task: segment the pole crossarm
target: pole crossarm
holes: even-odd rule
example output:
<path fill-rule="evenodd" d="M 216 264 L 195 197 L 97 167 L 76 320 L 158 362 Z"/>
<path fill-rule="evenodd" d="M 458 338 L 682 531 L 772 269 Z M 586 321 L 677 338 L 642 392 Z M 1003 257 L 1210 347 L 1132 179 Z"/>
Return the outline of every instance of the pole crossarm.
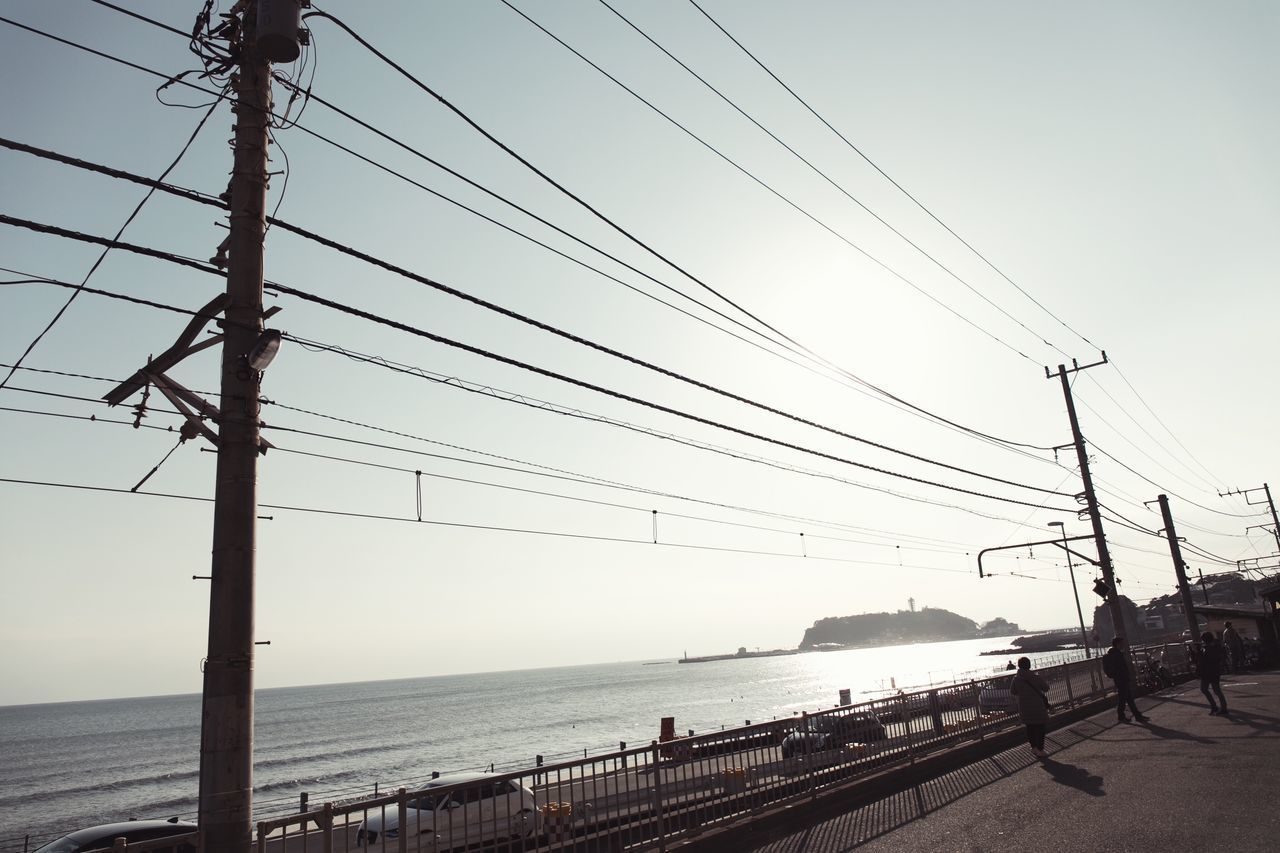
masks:
<path fill-rule="evenodd" d="M 1058 369 L 1062 373 L 1072 373 L 1107 364 L 1109 363 L 1105 350 L 1101 350 L 1101 360 L 1090 364 L 1080 365 L 1076 359 L 1072 359 L 1073 368 L 1069 369 L 1065 369 L 1061 364 Z M 1060 374 L 1051 372 L 1049 366 L 1044 366 L 1046 378 L 1052 378 Z M 1062 447 L 1070 447 L 1074 445 L 1065 445 Z"/>
<path fill-rule="evenodd" d="M 225 308 L 229 297 L 223 292 L 211 300 L 194 316 L 172 346 L 122 383 L 102 397 L 111 406 L 116 406 L 143 388 L 149 381 L 148 374 L 162 374 L 193 353 L 212 345 L 207 341 L 193 347 L 194 339 L 212 319 Z"/>
<path fill-rule="evenodd" d="M 992 552 L 1025 548 L 1037 545 L 1053 545 L 1061 548 L 1065 551 L 1076 556 L 1095 566 L 1100 566 L 1099 561 L 1078 552 L 1068 547 L 1063 543 L 1072 541 L 1091 540 L 1095 539 L 1091 534 L 1078 536 L 992 547 L 981 550 L 977 556 L 977 561 L 980 579 L 985 577 L 982 561 L 984 555 Z"/>

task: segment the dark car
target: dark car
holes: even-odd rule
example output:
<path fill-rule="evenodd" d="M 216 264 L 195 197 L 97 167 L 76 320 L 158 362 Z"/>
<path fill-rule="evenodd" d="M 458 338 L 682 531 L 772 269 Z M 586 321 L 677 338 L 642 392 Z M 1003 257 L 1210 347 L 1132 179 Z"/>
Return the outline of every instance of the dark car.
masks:
<path fill-rule="evenodd" d="M 797 727 L 784 738 L 781 749 L 783 758 L 789 758 L 796 755 L 832 749 L 852 743 L 862 743 L 884 740 L 887 736 L 884 725 L 875 714 L 867 711 L 860 711 L 841 715 L 830 714 L 805 718 Z"/>
<path fill-rule="evenodd" d="M 100 825 L 70 833 L 37 849 L 34 853 L 87 853 L 91 851 L 108 851 L 113 847 L 115 838 L 124 838 L 130 843 L 158 841 L 168 837 L 185 835 L 196 832 L 197 825 L 174 818 L 166 821 L 156 820 L 139 820 Z M 148 849 L 154 853 L 196 853 L 197 848 L 194 843 L 181 842 L 175 845 L 159 846 Z"/>

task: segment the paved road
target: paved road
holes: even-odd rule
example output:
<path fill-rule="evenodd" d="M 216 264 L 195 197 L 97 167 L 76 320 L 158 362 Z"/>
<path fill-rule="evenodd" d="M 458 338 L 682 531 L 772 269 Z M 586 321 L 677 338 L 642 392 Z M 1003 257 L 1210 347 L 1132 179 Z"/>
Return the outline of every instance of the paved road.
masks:
<path fill-rule="evenodd" d="M 913 851 L 1048 851 L 1059 853 L 1111 851 L 1173 851 L 1280 850 L 1280 672 L 1231 675 L 1222 683 L 1233 713 L 1231 718 L 1210 717 L 1196 681 L 1138 701 L 1151 720 L 1148 725 L 1118 724 L 1112 710 L 1050 733 L 1046 745 L 1051 758 L 1037 762 L 1024 745 L 814 825 L 788 827 L 783 835 L 740 848 L 761 853 L 881 853 Z"/>

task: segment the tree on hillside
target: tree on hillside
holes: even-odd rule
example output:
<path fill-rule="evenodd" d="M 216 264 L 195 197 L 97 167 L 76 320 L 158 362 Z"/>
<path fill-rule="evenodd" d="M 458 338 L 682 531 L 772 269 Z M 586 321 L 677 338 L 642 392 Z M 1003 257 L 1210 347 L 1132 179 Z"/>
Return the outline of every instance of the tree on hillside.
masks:
<path fill-rule="evenodd" d="M 1009 636 L 1021 633 L 1021 630 L 1017 623 L 1011 622 L 1002 617 L 997 617 L 987 622 L 982 624 L 979 631 L 980 636 L 989 637 Z"/>

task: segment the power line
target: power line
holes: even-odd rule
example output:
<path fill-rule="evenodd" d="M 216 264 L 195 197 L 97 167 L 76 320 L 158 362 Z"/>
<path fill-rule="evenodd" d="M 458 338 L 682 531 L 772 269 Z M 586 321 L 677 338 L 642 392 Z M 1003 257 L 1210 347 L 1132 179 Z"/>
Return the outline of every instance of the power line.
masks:
<path fill-rule="evenodd" d="M 490 386 L 478 386 L 453 377 L 434 375 L 424 369 L 401 365 L 381 357 L 356 353 L 348 349 L 300 338 L 290 334 L 287 338 L 307 349 L 334 353 L 352 359 L 471 392 L 483 394 L 543 411 L 612 425 L 738 459 L 808 476 L 817 477 L 915 502 L 956 510 L 992 520 L 1005 521 L 1022 527 L 1026 523 L 969 508 L 928 499 L 815 470 L 805 468 L 755 455 L 749 455 L 726 448 L 602 416 L 570 409 L 513 392 L 503 392 Z M 190 316 L 203 316 L 199 312 L 153 301 L 93 288 L 84 288 L 89 293 Z M 120 380 L 64 371 L 24 367 L 19 369 L 49 374 L 103 381 L 118 384 Z M 381 429 L 356 422 L 304 410 L 298 411 L 372 429 Z M 32 280 L 71 288 L 77 285 L 50 279 L 41 278 Z M 428 440 L 395 431 L 383 430 L 407 437 Z M 199 262 L 187 259 L 189 265 L 201 268 Z"/>
<path fill-rule="evenodd" d="M 15 361 L 15 365 L 0 382 L 0 390 L 5 387 L 14 374 L 16 367 L 21 365 L 26 358 L 62 317 L 105 260 L 111 250 L 109 246 L 103 250 L 84 277 L 79 288 L 73 291 L 66 301 L 53 317 L 28 345 Z M 202 117 L 174 159 L 160 175 L 156 182 L 162 182 L 177 166 L 187 152 L 206 123 L 223 99 L 223 94 L 219 94 L 218 99 L 213 103 Z M 115 238 L 119 239 L 157 190 L 153 185 L 128 216 L 115 234 Z"/>
<path fill-rule="evenodd" d="M 897 396 L 820 357 L 798 344 L 775 340 L 637 268 L 612 254 L 576 236 L 510 200 L 500 195 L 313 93 L 307 88 L 304 95 L 347 119 L 482 192 L 543 224 L 570 239 L 713 313 L 770 342 L 839 374 L 922 416 L 982 439 L 1012 448 L 1049 450 L 1053 448 L 1001 438 L 957 423 Z M 681 309 L 502 223 L 302 125 L 295 122 L 293 127 L 412 185 L 601 275 L 753 346 L 759 345 Z M 31 27 L 0 16 L 0 21 L 69 46 L 163 79 L 207 94 L 219 94 L 181 79 L 168 77 L 160 72 Z M 288 78 L 276 77 L 277 81 L 289 88 L 297 95 L 304 92 Z M 172 32 L 176 29 L 140 15 L 131 15 Z M 774 351 L 765 350 L 807 370 L 812 370 Z"/>
<path fill-rule="evenodd" d="M 771 437 L 633 396 L 423 330 L 414 326 L 278 283 L 268 282 L 267 288 L 305 301 L 477 355 L 582 388 L 746 437 L 882 474 L 963 494 L 1025 506 L 1053 508 L 1016 499 L 993 495 L 881 468 Z M 111 246 L 220 276 L 221 271 L 206 264 L 162 251 L 0 214 L 0 223 L 79 241 Z M 1007 481 L 1023 488 L 1053 494 L 1061 493 Z M 301 230 L 275 219 L 276 226 L 292 230 Z M 428 280 L 409 272 L 414 279 Z M 987 479 L 998 479 L 988 475 L 976 474 Z M 387 264 L 374 260 L 377 265 Z"/>
<path fill-rule="evenodd" d="M 926 206 L 889 175 L 843 134 L 730 33 L 695 0 L 688 0 L 698 11 L 788 93 L 862 159 L 932 219 L 1034 304 L 1066 329 L 1092 347 L 1097 348 L 1090 340 L 1048 309 L 943 221 Z"/>
<path fill-rule="evenodd" d="M 839 192 L 926 258 L 936 266 L 979 298 L 1045 345 L 1068 357 L 1068 353 L 1032 330 L 1008 311 L 988 297 L 869 207 L 821 169 L 774 133 L 686 63 L 676 56 L 606 0 L 597 1 L 722 100 Z"/>
<path fill-rule="evenodd" d="M 875 264 L 979 332 L 1023 358 L 1034 363 L 1032 359 L 1014 346 L 956 310 L 884 262 L 867 252 L 851 240 L 797 204 L 785 195 L 710 144 L 632 89 L 506 0 L 499 0 L 518 15 L 581 59 L 727 163 Z M 445 100 L 391 61 L 378 55 L 420 87 L 435 97 L 492 141 L 564 193 L 659 259 L 703 287 L 710 287 L 675 263 L 638 240 L 530 164 L 509 148 L 491 136 Z M 788 340 L 792 339 L 748 313 L 755 320 Z"/>
<path fill-rule="evenodd" d="M 267 223 L 370 264 L 489 310 L 668 377 L 784 418 L 908 458 L 989 480 L 1044 493 L 1062 495 L 1062 493 L 1023 484 L 935 460 L 827 426 L 694 379 L 547 324 L 421 275 L 269 215 Z M 225 210 L 225 203 L 201 193 L 130 173 L 0 137 L 0 146 L 115 178 L 153 187 L 181 198 Z"/>
<path fill-rule="evenodd" d="M 1122 405 L 1115 398 L 1101 383 L 1096 377 L 1089 376 L 1096 388 L 1120 410 L 1157 447 L 1174 460 L 1179 462 L 1190 473 L 1211 489 L 1215 488 L 1211 481 L 1207 480 L 1174 454 L 1137 420 L 1132 413 Z M 1185 479 L 1166 467 L 1161 465 L 1164 470 L 1195 489 L 1201 487 Z M 1148 454 L 1150 459 L 1158 465 L 1161 464 Z M 1116 429 L 1110 424 L 1106 424 L 1114 430 Z"/>
<path fill-rule="evenodd" d="M 1221 483 L 1220 478 L 1214 477 L 1213 473 L 1196 458 L 1177 437 L 1168 426 L 1151 407 L 1124 374 L 1113 357 L 1110 362 L 1116 373 L 1148 412 L 1174 441 L 1210 478 L 1210 484 L 1215 480 Z"/>

